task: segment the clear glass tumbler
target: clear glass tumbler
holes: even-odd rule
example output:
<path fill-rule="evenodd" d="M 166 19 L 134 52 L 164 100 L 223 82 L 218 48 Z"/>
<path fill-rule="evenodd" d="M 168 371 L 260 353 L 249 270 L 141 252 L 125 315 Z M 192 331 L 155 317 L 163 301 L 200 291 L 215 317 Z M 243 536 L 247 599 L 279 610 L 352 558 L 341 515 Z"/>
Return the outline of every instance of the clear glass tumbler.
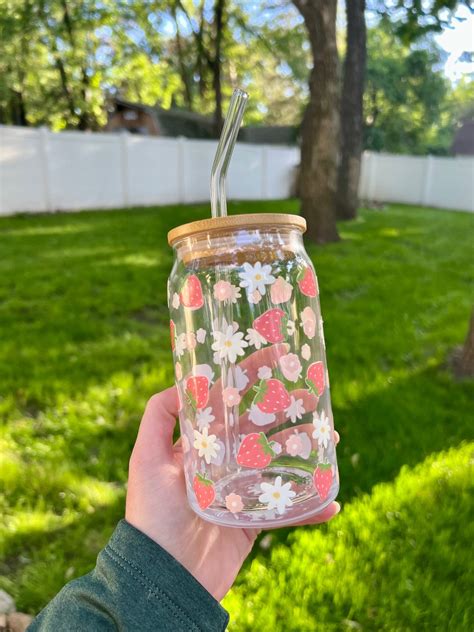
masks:
<path fill-rule="evenodd" d="M 180 408 L 180 423 L 188 497 L 193 510 L 204 519 L 221 525 L 240 527 L 271 527 L 299 522 L 321 511 L 336 497 L 339 485 L 322 320 L 320 313 L 318 284 L 313 266 L 304 248 L 302 236 L 306 227 L 305 220 L 298 216 L 279 214 L 255 214 L 214 218 L 190 223 L 173 229 L 167 237 L 175 255 L 168 288 L 171 338 Z"/>

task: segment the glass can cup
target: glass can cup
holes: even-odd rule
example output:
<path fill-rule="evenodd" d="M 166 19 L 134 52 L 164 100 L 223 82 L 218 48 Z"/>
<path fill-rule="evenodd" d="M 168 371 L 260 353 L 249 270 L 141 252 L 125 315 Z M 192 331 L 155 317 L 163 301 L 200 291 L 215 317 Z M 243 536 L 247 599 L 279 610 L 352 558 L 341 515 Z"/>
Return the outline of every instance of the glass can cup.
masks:
<path fill-rule="evenodd" d="M 191 508 L 204 519 L 221 525 L 235 527 L 272 527 L 300 522 L 322 511 L 337 496 L 339 485 L 325 348 L 317 279 L 313 266 L 304 248 L 302 236 L 306 228 L 305 220 L 299 216 L 280 214 L 249 214 L 203 220 L 180 226 L 169 232 L 168 239 L 174 250 L 174 262 L 168 285 L 171 340 L 179 402 L 179 415 L 187 492 Z"/>

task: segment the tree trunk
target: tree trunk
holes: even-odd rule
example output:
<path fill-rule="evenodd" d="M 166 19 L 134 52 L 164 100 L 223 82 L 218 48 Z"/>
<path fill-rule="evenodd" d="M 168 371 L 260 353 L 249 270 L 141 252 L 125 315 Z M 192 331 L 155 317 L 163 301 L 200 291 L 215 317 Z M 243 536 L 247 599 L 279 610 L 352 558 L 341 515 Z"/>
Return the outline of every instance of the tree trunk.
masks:
<path fill-rule="evenodd" d="M 11 117 L 13 125 L 22 126 L 28 126 L 28 123 L 26 115 L 26 109 L 22 91 L 10 90 L 11 97 L 10 101 L 11 107 Z"/>
<path fill-rule="evenodd" d="M 347 51 L 345 56 L 343 82 L 341 101 L 341 145 L 340 162 L 338 176 L 338 200 L 337 215 L 338 219 L 352 219 L 356 217 L 358 204 L 358 192 L 363 144 L 363 101 L 366 61 L 366 41 L 365 0 L 346 0 L 347 28 Z"/>
<path fill-rule="evenodd" d="M 474 376 L 474 310 L 471 315 L 469 330 L 460 356 L 457 371 L 459 375 L 465 377 Z"/>
<path fill-rule="evenodd" d="M 89 114 L 88 107 L 88 97 L 87 93 L 90 83 L 86 68 L 83 64 L 80 64 L 81 76 L 82 79 L 80 87 L 80 93 L 82 101 L 80 112 L 78 116 L 78 120 L 77 129 L 84 131 L 90 129 L 92 126 L 92 118 Z M 74 52 L 77 50 L 73 26 L 73 21 L 70 15 L 67 0 L 61 0 L 63 11 L 63 23 L 67 31 L 71 47 Z"/>
<path fill-rule="evenodd" d="M 309 84 L 310 92 L 310 99 L 303 118 L 300 180 L 301 212 L 308 222 L 307 237 L 314 242 L 323 243 L 339 240 L 336 224 L 336 195 L 339 122 L 339 64 L 336 40 L 336 18 L 337 0 L 294 0 L 295 5 L 303 16 L 308 33 L 312 51 L 313 63 Z"/>
<path fill-rule="evenodd" d="M 221 47 L 224 24 L 224 10 L 225 0 L 216 0 L 214 8 L 215 34 L 215 52 L 212 65 L 213 77 L 213 88 L 215 97 L 214 130 L 216 137 L 219 136 L 223 126 L 222 101 L 221 72 L 221 67 L 222 63 L 221 56 Z"/>

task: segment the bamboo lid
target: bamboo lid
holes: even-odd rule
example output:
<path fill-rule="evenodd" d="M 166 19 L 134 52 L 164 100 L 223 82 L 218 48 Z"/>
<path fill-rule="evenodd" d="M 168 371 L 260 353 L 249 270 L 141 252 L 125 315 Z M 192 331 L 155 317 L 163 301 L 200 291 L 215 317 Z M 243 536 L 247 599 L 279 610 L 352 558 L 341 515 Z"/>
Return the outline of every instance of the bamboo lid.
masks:
<path fill-rule="evenodd" d="M 301 216 L 289 214 L 271 213 L 260 213 L 256 214 L 244 214 L 228 216 L 216 218 L 210 218 L 181 225 L 168 232 L 168 242 L 170 246 L 173 246 L 177 240 L 201 233 L 211 233 L 224 232 L 228 229 L 251 229 L 260 227 L 271 228 L 279 226 L 284 226 L 299 229 L 303 234 L 306 230 L 306 220 Z"/>

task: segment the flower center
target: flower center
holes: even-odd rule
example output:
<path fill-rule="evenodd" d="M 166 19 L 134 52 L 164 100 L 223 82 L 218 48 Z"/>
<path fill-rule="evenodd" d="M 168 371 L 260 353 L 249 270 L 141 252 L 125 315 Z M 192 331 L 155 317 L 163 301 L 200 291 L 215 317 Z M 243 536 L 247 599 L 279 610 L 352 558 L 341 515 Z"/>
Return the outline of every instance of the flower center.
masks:
<path fill-rule="evenodd" d="M 227 348 L 228 348 L 232 347 L 232 342 L 230 340 L 226 340 L 225 343 L 224 343 Z"/>
<path fill-rule="evenodd" d="M 204 440 L 202 442 L 202 446 L 205 450 L 208 446 L 208 443 Z"/>
<path fill-rule="evenodd" d="M 258 282 L 259 281 L 262 279 L 262 276 L 259 274 L 256 274 L 255 278 Z"/>
<path fill-rule="evenodd" d="M 272 494 L 275 499 L 279 499 L 281 496 L 280 492 L 276 491 L 274 492 L 272 493 L 274 494 Z"/>

